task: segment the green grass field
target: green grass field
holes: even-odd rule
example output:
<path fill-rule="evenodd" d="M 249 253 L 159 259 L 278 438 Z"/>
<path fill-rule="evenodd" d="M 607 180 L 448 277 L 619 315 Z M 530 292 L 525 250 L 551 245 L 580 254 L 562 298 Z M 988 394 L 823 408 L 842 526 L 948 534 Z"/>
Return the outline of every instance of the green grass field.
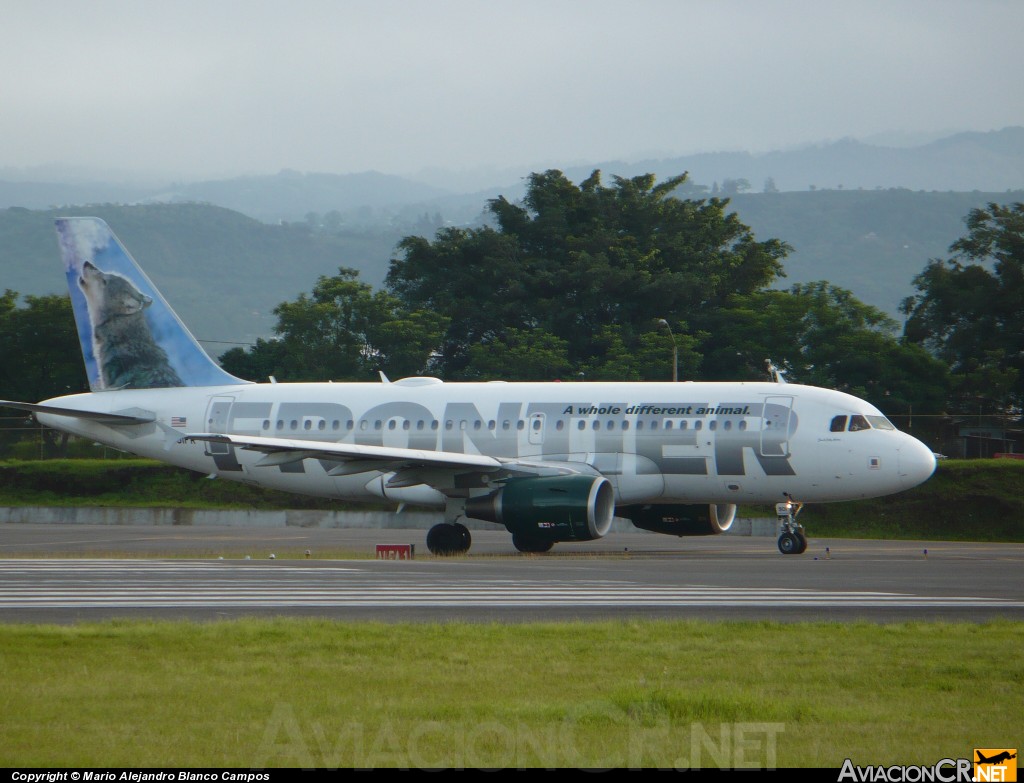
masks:
<path fill-rule="evenodd" d="M 793 624 L 717 622 L 607 622 L 580 624 L 382 624 L 279 619 L 200 624 L 113 622 L 65 627 L 0 625 L 0 766 L 259 767 L 671 767 L 814 766 L 839 767 L 847 756 L 857 764 L 934 763 L 943 757 L 969 757 L 973 747 L 1017 747 L 1024 706 L 1017 694 L 1024 677 L 1024 624 Z"/>
<path fill-rule="evenodd" d="M 612 622 L 565 624 L 387 624 L 278 619 L 199 623 L 113 622 L 64 626 L 0 625 L 0 767 L 692 767 L 839 767 L 847 757 L 859 765 L 932 764 L 943 758 L 967 758 L 975 747 L 1017 747 L 1024 706 L 1017 694 L 1024 679 L 1024 623 L 784 624 L 765 622 Z M 935 477 L 915 490 L 880 501 L 813 507 L 814 530 L 821 535 L 1024 541 L 1024 465 L 1018 462 L 942 463 Z M 0 505 L 81 505 L 339 508 L 335 503 L 259 490 L 145 462 L 74 461 L 0 464 Z"/>

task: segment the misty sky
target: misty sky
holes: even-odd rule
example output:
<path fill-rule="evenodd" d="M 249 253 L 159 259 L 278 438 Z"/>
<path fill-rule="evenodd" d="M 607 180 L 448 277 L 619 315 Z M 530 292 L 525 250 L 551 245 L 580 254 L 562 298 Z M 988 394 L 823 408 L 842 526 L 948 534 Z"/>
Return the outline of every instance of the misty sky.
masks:
<path fill-rule="evenodd" d="M 1024 124 L 1024 3 L 1019 0 L 705 0 L 277 0 L 0 0 L 0 168 L 58 164 L 195 178 L 296 170 L 341 173 L 370 170 L 407 175 L 428 167 L 459 169 L 570 164 L 616 158 L 630 160 L 723 150 L 762 151 L 851 136 L 864 139 L 883 132 L 984 131 Z"/>

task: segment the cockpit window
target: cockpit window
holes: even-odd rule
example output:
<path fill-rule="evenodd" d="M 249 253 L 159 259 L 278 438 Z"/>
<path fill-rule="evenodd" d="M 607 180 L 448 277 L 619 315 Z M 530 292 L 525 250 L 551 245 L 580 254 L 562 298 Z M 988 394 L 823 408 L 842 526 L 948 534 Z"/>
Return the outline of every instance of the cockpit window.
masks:
<path fill-rule="evenodd" d="M 850 421 L 848 431 L 852 432 L 870 429 L 870 425 L 865 417 L 861 415 L 852 415 Z"/>
<path fill-rule="evenodd" d="M 845 415 L 834 416 L 831 422 L 830 429 L 831 432 L 841 432 L 845 431 L 847 418 Z"/>
<path fill-rule="evenodd" d="M 867 416 L 867 418 L 873 428 L 880 430 L 895 430 L 897 429 L 888 419 L 883 416 Z"/>

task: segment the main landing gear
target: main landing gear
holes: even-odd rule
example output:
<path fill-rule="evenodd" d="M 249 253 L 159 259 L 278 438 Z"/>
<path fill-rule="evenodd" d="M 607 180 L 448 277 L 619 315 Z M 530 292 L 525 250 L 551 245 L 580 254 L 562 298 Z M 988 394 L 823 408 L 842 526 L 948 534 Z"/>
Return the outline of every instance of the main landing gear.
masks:
<path fill-rule="evenodd" d="M 428 550 L 435 555 L 452 555 L 463 554 L 470 549 L 472 541 L 469 529 L 460 523 L 442 523 L 431 527 L 427 534 L 426 541 Z"/>
<path fill-rule="evenodd" d="M 804 528 L 801 524 L 796 521 L 803 504 L 795 501 L 789 493 L 783 493 L 788 501 L 776 504 L 776 511 L 778 519 L 780 532 L 778 540 L 778 548 L 782 554 L 801 554 L 806 551 L 808 544 Z"/>

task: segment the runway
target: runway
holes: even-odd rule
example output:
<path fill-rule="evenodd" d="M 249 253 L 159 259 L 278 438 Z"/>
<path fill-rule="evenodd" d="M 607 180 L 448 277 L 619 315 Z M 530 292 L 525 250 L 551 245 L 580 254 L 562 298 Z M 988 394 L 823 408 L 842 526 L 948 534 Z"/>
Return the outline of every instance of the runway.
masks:
<path fill-rule="evenodd" d="M 1024 619 L 1024 583 L 1019 578 L 1024 546 L 1013 544 L 975 544 L 811 539 L 811 548 L 802 556 L 781 556 L 770 538 L 673 539 L 638 532 L 587 544 L 561 545 L 548 555 L 519 555 L 501 531 L 474 531 L 474 548 L 468 556 L 443 558 L 421 555 L 410 561 L 368 560 L 374 543 L 422 543 L 423 531 L 131 528 L 0 524 L 0 621 L 65 623 L 115 617 L 207 620 L 253 616 L 311 616 L 355 620 L 444 622 L 454 620 L 511 622 L 578 619 L 695 618 L 856 621 Z M 350 559 L 269 558 L 268 549 L 281 550 L 286 540 L 291 547 L 338 547 L 358 553 Z M 217 544 L 227 555 L 195 554 Z M 248 561 L 236 549 L 251 549 Z"/>

